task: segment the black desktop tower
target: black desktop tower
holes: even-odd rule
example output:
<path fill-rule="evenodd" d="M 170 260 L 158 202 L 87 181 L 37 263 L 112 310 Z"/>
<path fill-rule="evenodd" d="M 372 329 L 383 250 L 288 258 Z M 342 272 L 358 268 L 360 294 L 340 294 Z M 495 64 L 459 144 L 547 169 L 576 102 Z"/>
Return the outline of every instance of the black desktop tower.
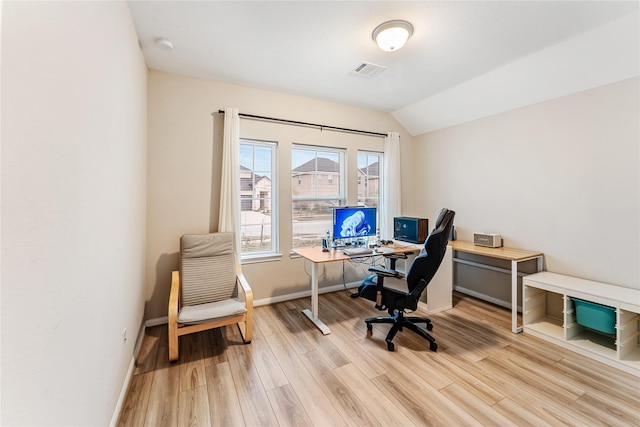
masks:
<path fill-rule="evenodd" d="M 423 243 L 426 239 L 428 235 L 428 219 L 405 217 L 394 217 L 394 240 L 399 240 L 412 243 Z"/>

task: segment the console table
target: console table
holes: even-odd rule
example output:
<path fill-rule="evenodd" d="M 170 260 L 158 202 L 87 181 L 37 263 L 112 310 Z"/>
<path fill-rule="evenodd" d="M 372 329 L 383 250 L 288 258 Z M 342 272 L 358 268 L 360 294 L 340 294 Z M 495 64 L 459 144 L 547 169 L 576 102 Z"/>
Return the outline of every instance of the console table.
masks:
<path fill-rule="evenodd" d="M 543 271 L 543 253 L 525 250 L 504 247 L 494 248 L 478 246 L 471 242 L 455 240 L 450 242 L 453 251 L 462 252 L 483 256 L 507 260 L 511 261 L 511 267 L 510 271 L 504 271 L 511 274 L 511 300 L 512 322 L 512 332 L 517 333 L 522 332 L 522 327 L 518 326 L 517 315 L 517 290 L 518 264 L 533 259 L 537 260 L 537 272 Z M 461 262 L 471 264 L 477 267 L 484 268 L 501 271 L 498 268 L 477 263 L 470 263 L 456 257 L 454 253 L 453 262 Z"/>

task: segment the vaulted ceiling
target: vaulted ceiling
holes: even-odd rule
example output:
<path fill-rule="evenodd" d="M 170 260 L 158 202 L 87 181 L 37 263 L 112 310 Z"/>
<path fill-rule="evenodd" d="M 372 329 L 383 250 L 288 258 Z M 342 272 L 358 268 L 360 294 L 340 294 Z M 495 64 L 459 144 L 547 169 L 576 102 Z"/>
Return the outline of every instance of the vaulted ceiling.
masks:
<path fill-rule="evenodd" d="M 147 66 L 151 69 L 265 89 L 389 112 L 413 135 L 544 99 L 638 75 L 638 2 L 632 1 L 288 1 L 129 1 L 130 6 Z M 382 52 L 372 40 L 371 33 L 377 25 L 392 19 L 403 19 L 411 22 L 416 29 L 404 48 L 394 52 Z M 386 67 L 384 72 L 373 78 L 362 77 L 352 71 L 364 62 Z M 173 43 L 173 51 L 161 49 L 154 41 L 163 36 Z M 577 85 L 575 74 L 598 74 Z M 481 102 L 477 99 L 497 95 L 505 99 Z M 522 90 L 523 80 L 531 90 Z M 612 53 L 610 45 L 617 46 Z"/>

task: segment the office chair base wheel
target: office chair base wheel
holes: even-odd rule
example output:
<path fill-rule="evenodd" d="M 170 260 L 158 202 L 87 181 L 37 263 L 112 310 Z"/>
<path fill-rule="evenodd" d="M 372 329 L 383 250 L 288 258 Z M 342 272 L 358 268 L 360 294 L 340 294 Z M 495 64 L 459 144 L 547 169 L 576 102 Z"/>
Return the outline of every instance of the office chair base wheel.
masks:
<path fill-rule="evenodd" d="M 367 328 L 368 331 L 372 331 L 373 327 L 371 323 L 368 323 L 366 324 Z"/>
<path fill-rule="evenodd" d="M 387 342 L 387 345 L 388 351 L 394 351 L 394 344 L 391 342 Z"/>
<path fill-rule="evenodd" d="M 426 327 L 428 331 L 434 330 L 433 329 L 433 324 L 431 323 L 427 323 L 427 326 Z"/>
<path fill-rule="evenodd" d="M 435 352 L 436 351 L 438 347 L 436 343 L 435 342 L 431 342 L 430 345 L 430 350 Z"/>

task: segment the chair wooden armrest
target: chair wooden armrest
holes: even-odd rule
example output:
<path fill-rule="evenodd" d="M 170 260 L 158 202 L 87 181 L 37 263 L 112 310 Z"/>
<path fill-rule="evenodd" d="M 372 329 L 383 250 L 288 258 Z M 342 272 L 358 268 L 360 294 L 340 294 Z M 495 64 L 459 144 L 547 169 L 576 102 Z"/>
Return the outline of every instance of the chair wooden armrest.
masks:
<path fill-rule="evenodd" d="M 180 280 L 179 271 L 172 271 L 172 282 L 169 300 L 168 315 L 169 360 L 174 361 L 178 360 L 178 321 L 177 323 L 179 308 Z"/>
<path fill-rule="evenodd" d="M 236 269 L 237 273 L 236 273 L 238 281 L 245 296 L 247 298 L 251 301 L 251 305 L 253 305 L 253 301 L 252 290 L 242 271 L 240 266 L 238 265 Z M 249 304 L 249 300 L 246 300 L 247 304 Z"/>
<path fill-rule="evenodd" d="M 245 343 L 250 343 L 252 339 L 253 319 L 253 294 L 251 288 L 242 272 L 240 264 L 236 266 L 237 275 L 237 280 L 244 294 L 245 304 L 247 312 L 246 315 L 246 321 L 244 323 L 238 323 L 243 339 Z"/>

